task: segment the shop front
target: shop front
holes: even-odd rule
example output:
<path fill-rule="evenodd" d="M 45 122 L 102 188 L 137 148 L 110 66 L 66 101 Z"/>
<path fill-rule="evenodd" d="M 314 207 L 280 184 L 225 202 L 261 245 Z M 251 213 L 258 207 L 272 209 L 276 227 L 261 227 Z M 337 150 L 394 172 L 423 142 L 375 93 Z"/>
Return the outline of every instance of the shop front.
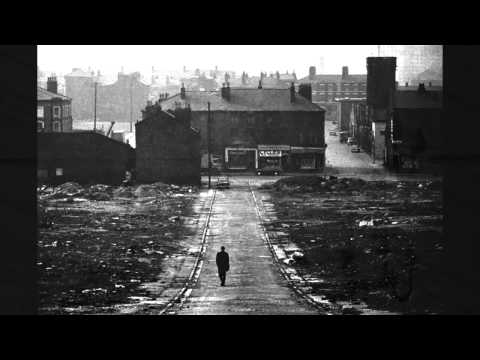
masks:
<path fill-rule="evenodd" d="M 288 152 L 290 151 L 290 146 L 286 145 L 258 145 L 258 166 L 257 170 L 260 172 L 264 172 L 279 173 L 285 170 L 285 166 L 287 165 Z"/>
<path fill-rule="evenodd" d="M 257 167 L 257 149 L 253 148 L 230 148 L 226 147 L 225 150 L 225 164 L 227 169 L 232 170 L 237 170 L 254 171 Z"/>
<path fill-rule="evenodd" d="M 320 170 L 324 167 L 325 163 L 325 148 L 315 147 L 291 147 L 290 155 L 291 159 L 291 166 L 293 171 L 315 171 Z"/>

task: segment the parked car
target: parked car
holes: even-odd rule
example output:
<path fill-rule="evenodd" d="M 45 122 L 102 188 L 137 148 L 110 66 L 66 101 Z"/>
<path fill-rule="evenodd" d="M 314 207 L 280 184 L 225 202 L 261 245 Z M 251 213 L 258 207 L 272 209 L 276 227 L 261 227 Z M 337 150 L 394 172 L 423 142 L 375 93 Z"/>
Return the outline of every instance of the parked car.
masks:
<path fill-rule="evenodd" d="M 356 142 L 354 138 L 352 137 L 348 137 L 347 142 L 348 145 L 352 145 L 356 144 Z"/>
<path fill-rule="evenodd" d="M 352 144 L 351 151 L 353 153 L 360 153 L 361 151 L 360 147 L 359 146 L 354 144 L 353 146 Z"/>
<path fill-rule="evenodd" d="M 257 171 L 257 175 L 276 175 L 274 176 L 280 175 L 281 171 L 281 169 L 280 168 L 268 167 L 264 167 L 266 168 L 258 169 Z"/>
<path fill-rule="evenodd" d="M 337 136 L 337 133 L 335 131 L 331 131 L 328 133 L 332 136 Z"/>
<path fill-rule="evenodd" d="M 219 189 L 228 189 L 230 186 L 229 180 L 228 176 L 221 176 L 217 178 L 216 188 Z"/>
<path fill-rule="evenodd" d="M 340 142 L 342 143 L 346 143 L 347 139 L 348 135 L 347 137 L 347 132 L 343 131 L 342 131 L 338 133 L 340 137 Z"/>

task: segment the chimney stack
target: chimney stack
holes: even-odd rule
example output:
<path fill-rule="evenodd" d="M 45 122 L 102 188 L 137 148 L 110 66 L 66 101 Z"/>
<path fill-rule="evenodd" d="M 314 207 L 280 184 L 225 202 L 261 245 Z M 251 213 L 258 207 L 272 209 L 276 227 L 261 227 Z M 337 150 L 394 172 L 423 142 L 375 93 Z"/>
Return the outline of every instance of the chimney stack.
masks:
<path fill-rule="evenodd" d="M 432 87 L 432 82 L 429 82 L 429 87 Z"/>
<path fill-rule="evenodd" d="M 316 67 L 314 66 L 310 66 L 309 71 L 309 78 L 310 80 L 314 80 L 314 79 L 316 75 Z"/>
<path fill-rule="evenodd" d="M 186 93 L 184 85 L 184 83 L 182 83 L 182 86 L 180 90 L 180 95 L 181 99 L 185 99 L 186 97 Z"/>
<path fill-rule="evenodd" d="M 306 84 L 304 83 L 299 85 L 299 89 L 298 93 L 302 96 L 307 99 L 311 102 L 312 100 L 312 89 L 311 84 Z"/>
<path fill-rule="evenodd" d="M 262 89 L 262 80 L 261 79 L 259 80 L 258 89 Z"/>
<path fill-rule="evenodd" d="M 409 83 L 407 82 L 405 82 L 405 87 L 408 87 L 409 85 Z"/>
<path fill-rule="evenodd" d="M 346 80 L 349 75 L 348 70 L 348 66 L 343 66 L 342 69 L 342 80 Z"/>
<path fill-rule="evenodd" d="M 293 82 L 292 81 L 290 88 L 290 99 L 291 103 L 294 103 L 295 101 L 295 87 Z"/>
<path fill-rule="evenodd" d="M 58 93 L 58 85 L 57 80 L 55 76 L 50 76 L 52 77 L 48 77 L 47 82 L 47 91 L 54 93 Z"/>
<path fill-rule="evenodd" d="M 425 93 L 426 91 L 425 85 L 424 83 L 420 83 L 418 87 L 418 92 L 421 93 Z"/>
<path fill-rule="evenodd" d="M 230 87 L 228 81 L 225 85 L 225 83 L 222 84 L 221 93 L 222 98 L 228 101 L 230 100 Z"/>

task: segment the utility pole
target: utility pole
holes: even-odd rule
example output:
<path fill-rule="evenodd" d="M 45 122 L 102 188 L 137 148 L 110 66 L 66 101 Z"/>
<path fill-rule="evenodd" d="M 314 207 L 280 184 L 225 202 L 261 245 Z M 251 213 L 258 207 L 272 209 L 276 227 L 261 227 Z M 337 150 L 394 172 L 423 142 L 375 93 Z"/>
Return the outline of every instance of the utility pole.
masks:
<path fill-rule="evenodd" d="M 133 107 L 132 96 L 132 76 L 130 79 L 130 132 L 132 132 L 132 128 L 133 114 L 133 110 L 132 105 Z"/>
<path fill-rule="evenodd" d="M 207 147 L 208 167 L 208 187 L 210 190 L 211 186 L 211 168 L 210 141 L 210 135 L 211 137 L 210 130 L 210 125 L 211 115 L 210 106 L 210 102 L 208 102 L 208 108 L 207 127 Z"/>
<path fill-rule="evenodd" d="M 95 79 L 94 84 L 94 132 L 96 132 L 96 116 L 97 98 L 97 82 Z"/>

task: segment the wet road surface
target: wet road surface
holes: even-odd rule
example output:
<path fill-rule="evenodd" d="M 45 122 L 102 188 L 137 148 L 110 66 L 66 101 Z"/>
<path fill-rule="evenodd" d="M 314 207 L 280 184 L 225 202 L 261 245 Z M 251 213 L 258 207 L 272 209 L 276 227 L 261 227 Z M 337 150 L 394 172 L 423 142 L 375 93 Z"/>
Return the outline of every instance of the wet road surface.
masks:
<path fill-rule="evenodd" d="M 295 295 L 277 269 L 270 252 L 264 241 L 263 234 L 256 211 L 254 201 L 248 186 L 248 179 L 236 178 L 230 189 L 217 192 L 207 238 L 207 248 L 201 273 L 199 278 L 182 309 L 176 313 L 185 315 L 202 314 L 213 314 L 217 315 L 228 314 L 319 314 L 316 310 Z M 215 261 L 216 254 L 223 244 L 230 256 L 230 270 L 227 274 L 226 286 L 221 288 Z"/>

